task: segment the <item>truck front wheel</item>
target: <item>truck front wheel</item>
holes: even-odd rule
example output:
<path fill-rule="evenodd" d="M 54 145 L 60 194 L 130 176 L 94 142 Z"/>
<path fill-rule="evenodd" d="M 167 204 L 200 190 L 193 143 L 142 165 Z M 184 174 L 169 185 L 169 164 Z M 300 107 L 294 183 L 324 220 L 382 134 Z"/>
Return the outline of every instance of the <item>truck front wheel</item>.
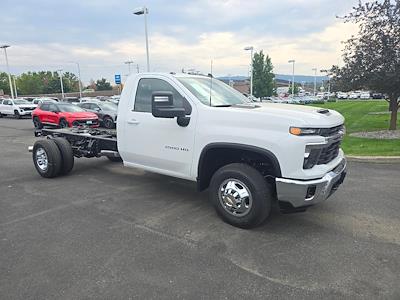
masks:
<path fill-rule="evenodd" d="M 271 187 L 257 170 L 248 165 L 240 163 L 234 163 L 225 166 L 216 171 L 211 180 L 210 187 L 210 198 L 219 216 L 226 222 L 234 226 L 242 228 L 252 228 L 258 226 L 269 216 L 273 199 L 273 193 Z"/>

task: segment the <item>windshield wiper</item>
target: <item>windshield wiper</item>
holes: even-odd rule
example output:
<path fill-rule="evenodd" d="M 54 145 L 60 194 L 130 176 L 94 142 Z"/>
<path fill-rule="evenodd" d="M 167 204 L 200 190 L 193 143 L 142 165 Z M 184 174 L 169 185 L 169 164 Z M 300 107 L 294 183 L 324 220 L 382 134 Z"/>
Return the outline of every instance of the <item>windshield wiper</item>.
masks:
<path fill-rule="evenodd" d="M 230 107 L 233 105 L 231 104 L 223 104 L 219 105 L 214 105 L 211 107 Z"/>

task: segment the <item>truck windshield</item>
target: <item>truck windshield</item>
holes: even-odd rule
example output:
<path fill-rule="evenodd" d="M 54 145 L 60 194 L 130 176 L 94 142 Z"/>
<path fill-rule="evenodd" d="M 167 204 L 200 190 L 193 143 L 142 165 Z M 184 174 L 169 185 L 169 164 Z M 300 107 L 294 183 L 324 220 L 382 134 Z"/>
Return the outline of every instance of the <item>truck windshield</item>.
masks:
<path fill-rule="evenodd" d="M 205 77 L 180 77 L 182 78 L 177 78 L 185 87 L 205 105 L 210 105 L 210 101 L 212 106 L 230 106 L 240 104 L 248 103 L 251 101 L 243 95 L 226 84 L 218 80 L 213 78 L 211 83 L 211 78 Z"/>

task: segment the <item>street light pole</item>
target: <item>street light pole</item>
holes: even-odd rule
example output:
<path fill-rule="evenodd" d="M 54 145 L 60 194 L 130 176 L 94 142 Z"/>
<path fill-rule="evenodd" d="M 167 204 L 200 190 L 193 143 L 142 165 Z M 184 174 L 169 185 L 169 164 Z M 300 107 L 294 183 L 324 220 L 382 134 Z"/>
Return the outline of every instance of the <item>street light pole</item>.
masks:
<path fill-rule="evenodd" d="M 131 64 L 135 63 L 131 60 L 128 61 L 124 62 L 124 63 L 128 65 L 128 69 L 129 71 L 128 75 L 132 74 L 131 73 Z"/>
<path fill-rule="evenodd" d="M 323 69 L 325 70 L 320 70 L 320 72 L 325 73 L 326 73 L 326 75 L 328 78 L 328 96 L 327 98 L 329 101 L 330 97 L 330 81 L 329 70 Z"/>
<path fill-rule="evenodd" d="M 77 65 L 78 73 L 78 77 L 79 83 L 78 81 L 79 89 L 79 94 L 81 99 L 82 97 L 82 86 L 81 79 L 80 64 L 78 62 L 74 62 L 72 61 L 69 63 L 73 63 Z"/>
<path fill-rule="evenodd" d="M 15 90 L 15 96 L 17 99 L 18 96 L 16 83 L 15 79 L 15 75 L 11 76 L 13 77 L 13 81 Z"/>
<path fill-rule="evenodd" d="M 12 99 L 14 99 L 14 93 L 12 83 L 11 76 L 9 68 L 8 58 L 6 49 L 11 46 L 7 45 L 2 45 L 0 48 L 4 49 L 6 64 L 8 76 L 10 89 Z"/>
<path fill-rule="evenodd" d="M 62 99 L 64 99 L 64 91 L 62 77 L 62 69 L 56 71 L 59 72 L 60 80 L 61 89 Z"/>
<path fill-rule="evenodd" d="M 147 65 L 147 72 L 150 72 L 149 52 L 148 34 L 147 23 L 147 15 L 149 11 L 147 7 L 144 6 L 144 7 L 136 9 L 135 9 L 133 13 L 136 15 L 144 15 L 145 36 L 146 40 L 146 47 Z"/>
<path fill-rule="evenodd" d="M 253 96 L 253 55 L 254 47 L 252 46 L 248 46 L 250 47 L 245 47 L 244 50 L 249 51 L 250 51 L 250 61 L 251 59 L 250 66 L 250 95 Z"/>
<path fill-rule="evenodd" d="M 294 97 L 294 80 L 295 76 L 294 78 L 295 74 L 294 76 L 295 70 L 295 60 L 289 60 L 288 63 L 292 63 L 292 97 Z"/>
<path fill-rule="evenodd" d="M 317 72 L 317 68 L 313 68 L 312 70 L 314 71 L 314 96 L 316 96 L 316 80 Z"/>

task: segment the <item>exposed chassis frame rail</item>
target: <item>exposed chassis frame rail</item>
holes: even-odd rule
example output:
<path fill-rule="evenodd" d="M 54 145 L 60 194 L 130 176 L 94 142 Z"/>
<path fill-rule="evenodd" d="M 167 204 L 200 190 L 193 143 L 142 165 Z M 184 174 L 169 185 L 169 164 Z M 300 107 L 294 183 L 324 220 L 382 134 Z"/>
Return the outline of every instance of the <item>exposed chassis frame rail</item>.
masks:
<path fill-rule="evenodd" d="M 87 158 L 104 156 L 115 157 L 120 157 L 118 152 L 116 131 L 87 128 L 85 127 L 50 129 L 44 128 L 39 130 L 35 130 L 35 137 L 43 136 L 49 138 L 61 137 L 66 139 L 71 145 L 75 157 L 87 157 Z"/>

